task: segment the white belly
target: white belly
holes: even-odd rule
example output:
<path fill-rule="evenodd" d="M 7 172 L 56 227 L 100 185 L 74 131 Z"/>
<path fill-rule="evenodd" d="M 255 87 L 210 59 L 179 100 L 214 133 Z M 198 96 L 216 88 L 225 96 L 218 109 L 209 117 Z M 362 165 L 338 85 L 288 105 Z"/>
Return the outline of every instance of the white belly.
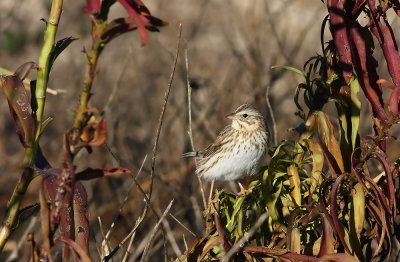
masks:
<path fill-rule="evenodd" d="M 261 165 L 265 155 L 265 148 L 259 144 L 259 149 L 254 146 L 243 148 L 243 143 L 239 143 L 235 145 L 235 149 L 230 153 L 225 154 L 221 158 L 221 154 L 216 154 L 207 161 L 210 163 L 216 163 L 210 168 L 202 173 L 202 178 L 208 180 L 219 180 L 223 181 L 230 180 L 234 180 L 248 176 L 255 175 L 259 170 L 260 165 Z M 217 160 L 218 156 L 220 158 Z"/>

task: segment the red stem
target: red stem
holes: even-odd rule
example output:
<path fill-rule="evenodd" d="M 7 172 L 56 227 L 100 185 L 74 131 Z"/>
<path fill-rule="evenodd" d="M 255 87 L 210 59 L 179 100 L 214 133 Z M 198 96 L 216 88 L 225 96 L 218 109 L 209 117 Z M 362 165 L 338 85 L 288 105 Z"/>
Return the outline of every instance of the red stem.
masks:
<path fill-rule="evenodd" d="M 352 75 L 352 62 L 351 51 L 349 42 L 348 37 L 348 30 L 346 26 L 347 24 L 344 10 L 343 1 L 337 0 L 328 0 L 327 5 L 330 18 L 330 30 L 331 30 L 334 42 L 339 54 L 339 58 L 343 72 L 343 77 L 348 84 Z"/>
<path fill-rule="evenodd" d="M 394 102 L 390 104 L 390 109 L 393 115 L 393 116 L 397 117 L 399 113 L 399 107 L 398 98 L 400 87 L 400 57 L 398 51 L 398 47 L 396 43 L 392 28 L 385 18 L 385 25 L 382 24 L 380 20 L 376 19 L 373 11 L 372 13 L 372 18 L 374 22 L 373 26 L 370 29 L 377 39 L 383 51 L 384 56 L 387 63 L 388 70 L 396 87 L 396 90 L 397 96 Z"/>

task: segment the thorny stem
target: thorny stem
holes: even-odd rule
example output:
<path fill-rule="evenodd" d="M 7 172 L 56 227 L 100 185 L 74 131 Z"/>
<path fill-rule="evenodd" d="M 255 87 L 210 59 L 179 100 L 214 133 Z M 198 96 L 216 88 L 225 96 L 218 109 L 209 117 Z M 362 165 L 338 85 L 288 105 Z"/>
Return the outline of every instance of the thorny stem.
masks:
<path fill-rule="evenodd" d="M 36 152 L 39 144 L 40 135 L 42 127 L 44 110 L 45 104 L 49 70 L 50 55 L 54 47 L 55 38 L 62 9 L 63 0 L 53 0 L 49 18 L 44 35 L 44 42 L 39 59 L 35 94 L 33 100 L 34 100 L 33 104 L 36 104 L 36 110 L 33 114 L 35 121 L 35 133 L 34 142 L 32 146 L 25 149 L 24 157 L 22 165 L 24 170 L 20 178 L 8 203 L 7 210 L 0 231 L 0 253 L 1 253 L 17 221 L 19 209 L 27 189 L 34 176 L 34 172 L 30 169 L 34 164 Z"/>
<path fill-rule="evenodd" d="M 88 104 L 91 94 L 91 90 L 96 71 L 98 59 L 101 53 L 104 48 L 105 43 L 103 41 L 99 40 L 96 41 L 95 39 L 100 39 L 106 28 L 106 21 L 99 19 L 95 19 L 92 23 L 92 37 L 94 40 L 90 53 L 87 56 L 87 68 L 84 82 L 77 112 L 74 123 L 74 128 L 81 129 L 84 125 L 84 123 L 87 119 Z"/>

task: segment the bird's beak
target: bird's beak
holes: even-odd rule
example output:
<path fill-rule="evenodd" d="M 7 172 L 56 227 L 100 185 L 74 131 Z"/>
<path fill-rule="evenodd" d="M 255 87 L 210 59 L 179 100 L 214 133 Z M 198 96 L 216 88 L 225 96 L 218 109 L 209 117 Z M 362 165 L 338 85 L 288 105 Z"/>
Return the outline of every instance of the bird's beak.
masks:
<path fill-rule="evenodd" d="M 230 113 L 232 114 L 229 114 L 225 117 L 231 120 L 233 120 L 237 119 L 237 117 L 235 113 Z"/>

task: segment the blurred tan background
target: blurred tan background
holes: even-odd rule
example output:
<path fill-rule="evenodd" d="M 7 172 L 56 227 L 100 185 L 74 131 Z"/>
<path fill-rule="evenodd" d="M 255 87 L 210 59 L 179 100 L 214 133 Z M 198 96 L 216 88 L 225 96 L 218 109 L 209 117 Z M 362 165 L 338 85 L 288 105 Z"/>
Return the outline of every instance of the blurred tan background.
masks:
<path fill-rule="evenodd" d="M 192 99 L 193 134 L 196 149 L 201 149 L 211 143 L 221 129 L 230 122 L 223 117 L 244 102 L 252 103 L 263 112 L 270 124 L 272 115 L 267 113 L 266 92 L 269 87 L 269 97 L 277 125 L 277 140 L 297 137 L 286 130 L 301 122 L 293 113 L 297 110 L 293 102 L 294 91 L 301 78 L 294 73 L 278 69 L 272 70 L 272 65 L 290 65 L 300 69 L 308 58 L 321 52 L 320 41 L 321 22 L 327 13 L 324 3 L 315 0 L 249 1 L 144 0 L 152 14 L 170 23 L 158 33 L 149 33 L 148 44 L 143 48 L 137 31 L 118 37 L 105 48 L 98 65 L 98 74 L 94 83 L 91 105 L 105 114 L 108 127 L 108 147 L 117 155 L 118 160 L 104 147 L 96 148 L 92 154 L 80 153 L 75 162 L 78 171 L 88 167 L 125 166 L 137 172 L 146 157 L 139 180 L 144 189 L 148 191 L 150 163 L 158 119 L 171 70 L 177 40 L 178 24 L 183 23 L 181 50 L 160 139 L 152 201 L 156 209 L 163 212 L 170 200 L 175 199 L 171 213 L 198 236 L 205 234 L 201 211 L 203 205 L 198 181 L 194 174 L 194 160 L 182 159 L 181 154 L 191 150 L 188 133 L 188 115 L 185 58 L 185 46 L 187 42 L 190 81 L 193 88 Z M 72 126 L 71 111 L 76 108 L 85 70 L 85 60 L 81 50 L 90 47 L 90 19 L 81 11 L 86 2 L 82 1 L 65 1 L 57 38 L 81 36 L 57 58 L 50 76 L 49 87 L 66 92 L 47 96 L 45 115 L 55 118 L 42 136 L 41 145 L 45 155 L 53 166 L 62 166 L 62 145 L 63 133 Z M 0 66 L 13 71 L 26 61 L 37 61 L 42 43 L 44 24 L 40 19 L 47 19 L 50 1 L 26 0 L 2 0 L 0 7 Z M 91 226 L 91 253 L 95 262 L 100 259 L 96 250 L 103 238 L 99 229 L 98 217 L 101 218 L 104 230 L 108 229 L 127 193 L 131 193 L 110 237 L 112 248 L 121 241 L 133 226 L 143 207 L 143 197 L 129 177 L 120 176 L 84 182 L 89 196 L 88 210 Z M 0 113 L 0 201 L 3 215 L 8 199 L 19 175 L 23 152 L 10 118 L 5 97 L 1 94 Z M 19 258 L 28 256 L 29 246 L 25 242 L 25 230 L 34 231 L 40 240 L 37 212 L 20 223 L 0 260 L 8 259 L 13 249 Z M 139 259 L 144 246 L 156 222 L 155 216 L 150 213 L 134 238 L 130 262 Z M 184 238 L 189 246 L 195 238 L 169 216 L 167 220 L 177 245 L 174 250 L 169 243 L 169 257 L 174 258 L 185 250 Z M 35 179 L 29 190 L 23 205 L 38 203 L 39 179 Z M 162 237 L 158 232 L 151 253 L 150 261 L 162 261 Z M 111 19 L 127 15 L 117 2 L 112 9 Z M 218 183 L 217 188 L 226 187 L 230 190 L 236 190 L 236 185 Z M 115 261 L 120 261 L 125 248 L 116 255 Z M 207 195 L 210 184 L 203 182 Z"/>

